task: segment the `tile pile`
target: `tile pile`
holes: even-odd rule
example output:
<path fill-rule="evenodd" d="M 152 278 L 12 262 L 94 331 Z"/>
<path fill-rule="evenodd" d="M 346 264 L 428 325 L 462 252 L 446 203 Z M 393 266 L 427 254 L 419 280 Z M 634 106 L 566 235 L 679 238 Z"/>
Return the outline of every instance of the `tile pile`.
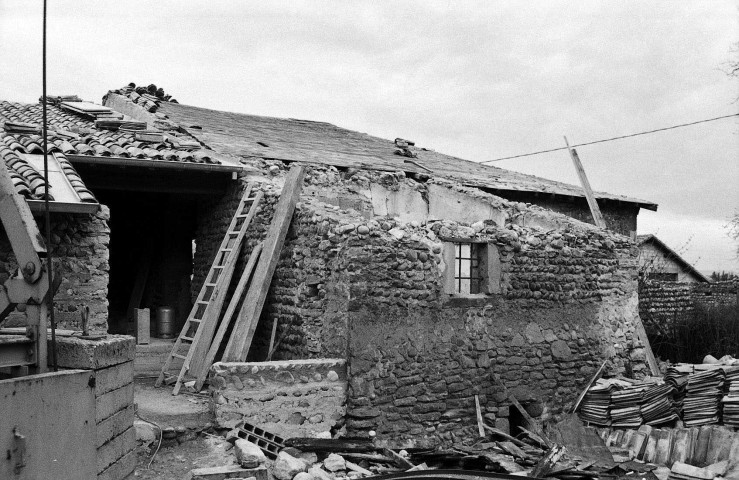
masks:
<path fill-rule="evenodd" d="M 722 415 L 723 423 L 730 426 L 739 427 L 739 366 L 732 366 L 723 368 L 725 374 L 726 390 L 726 395 L 722 400 Z"/>
<path fill-rule="evenodd" d="M 642 397 L 641 412 L 643 422 L 648 425 L 660 425 L 679 419 L 678 410 L 674 405 L 673 396 L 676 388 L 671 384 L 666 382 L 661 384 L 656 384 L 650 387 L 644 392 Z"/>
<path fill-rule="evenodd" d="M 647 389 L 642 385 L 633 385 L 620 390 L 616 390 L 611 393 L 611 408 L 610 412 L 612 420 L 612 427 L 639 427 L 642 423 L 642 418 L 640 410 L 640 406 L 643 392 Z"/>
<path fill-rule="evenodd" d="M 579 415 L 583 422 L 599 426 L 611 426 L 610 408 L 611 402 L 611 393 L 616 387 L 610 383 L 598 383 L 589 389 L 584 398 L 579 411 Z"/>
<path fill-rule="evenodd" d="M 686 394 L 683 406 L 683 419 L 686 426 L 696 426 L 708 424 L 717 423 L 719 419 L 719 409 L 724 381 L 724 376 L 723 371 L 719 368 L 718 368 L 695 373 L 689 376 L 686 390 Z"/>

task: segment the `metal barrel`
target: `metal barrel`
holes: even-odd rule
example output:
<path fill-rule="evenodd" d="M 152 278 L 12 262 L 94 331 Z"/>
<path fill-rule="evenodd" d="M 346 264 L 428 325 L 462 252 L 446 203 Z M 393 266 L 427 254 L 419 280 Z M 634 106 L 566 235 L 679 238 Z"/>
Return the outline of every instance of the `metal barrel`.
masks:
<path fill-rule="evenodd" d="M 161 338 L 173 338 L 175 334 L 175 317 L 173 307 L 163 306 L 158 308 L 157 309 L 157 326 L 158 336 Z"/>

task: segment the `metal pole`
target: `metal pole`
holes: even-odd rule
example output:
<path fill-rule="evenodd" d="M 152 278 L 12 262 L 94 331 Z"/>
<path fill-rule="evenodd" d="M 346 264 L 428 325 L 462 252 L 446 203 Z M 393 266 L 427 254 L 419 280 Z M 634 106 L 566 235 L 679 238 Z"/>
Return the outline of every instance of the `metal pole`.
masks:
<path fill-rule="evenodd" d="M 46 37 L 47 27 L 47 0 L 43 0 L 43 7 L 42 62 L 42 128 L 44 159 L 44 179 L 45 231 L 47 251 L 46 263 L 49 285 L 49 292 L 48 296 L 49 302 L 48 309 L 51 331 L 51 362 L 53 367 L 53 371 L 57 372 L 56 337 L 55 331 L 56 327 L 54 312 L 53 289 L 53 276 L 51 234 L 50 216 L 49 209 L 49 186 L 48 163 L 48 135 L 47 112 L 47 76 L 46 71 L 47 41 Z"/>

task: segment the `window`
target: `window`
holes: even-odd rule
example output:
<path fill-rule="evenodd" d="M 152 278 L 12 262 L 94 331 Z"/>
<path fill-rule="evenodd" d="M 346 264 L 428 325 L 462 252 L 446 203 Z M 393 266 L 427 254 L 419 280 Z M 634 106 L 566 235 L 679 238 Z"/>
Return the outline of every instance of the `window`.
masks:
<path fill-rule="evenodd" d="M 482 244 L 472 243 L 454 243 L 455 251 L 454 280 L 455 293 L 468 294 L 476 294 L 481 293 L 481 285 L 483 280 L 483 276 L 480 267 L 480 255 L 485 249 Z"/>
<path fill-rule="evenodd" d="M 468 295 L 489 294 L 500 293 L 500 261 L 497 246 L 485 243 L 463 242 L 446 242 L 444 246 L 444 260 L 446 267 L 444 274 L 444 291 L 449 294 L 463 296 Z"/>

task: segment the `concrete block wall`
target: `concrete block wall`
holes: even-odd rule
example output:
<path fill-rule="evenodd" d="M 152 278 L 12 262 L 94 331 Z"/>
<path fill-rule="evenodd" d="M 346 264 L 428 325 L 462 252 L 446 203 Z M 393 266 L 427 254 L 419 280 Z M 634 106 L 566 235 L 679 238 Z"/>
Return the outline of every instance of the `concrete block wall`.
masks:
<path fill-rule="evenodd" d="M 214 363 L 209 373 L 212 396 L 212 407 L 217 426 L 224 428 L 233 428 L 242 420 L 284 438 L 297 437 L 312 437 L 323 432 L 329 432 L 336 424 L 343 424 L 345 411 L 347 380 L 346 373 L 346 363 L 344 359 L 312 359 L 291 361 Z"/>
<path fill-rule="evenodd" d="M 86 369 L 94 371 L 96 438 L 96 457 L 98 480 L 121 480 L 133 472 L 136 463 L 134 419 L 134 389 L 133 382 L 134 372 L 135 338 L 127 336 L 109 336 L 100 340 L 85 340 L 75 337 L 57 337 L 57 359 L 59 368 Z"/>
<path fill-rule="evenodd" d="M 66 329 L 81 329 L 80 312 L 83 306 L 90 306 L 89 326 L 92 333 L 101 334 L 107 333 L 108 327 L 107 323 L 108 307 L 107 295 L 109 267 L 109 253 L 108 249 L 110 234 L 108 223 L 110 213 L 108 207 L 102 206 L 98 214 L 69 214 L 51 213 L 52 231 L 51 241 L 55 262 L 61 269 L 63 280 L 55 297 L 55 319 L 59 328 Z M 17 263 L 4 231 L 0 231 L 0 275 L 12 276 L 17 272 Z M 24 324 L 26 315 L 21 312 L 11 314 L 17 325 Z"/>

